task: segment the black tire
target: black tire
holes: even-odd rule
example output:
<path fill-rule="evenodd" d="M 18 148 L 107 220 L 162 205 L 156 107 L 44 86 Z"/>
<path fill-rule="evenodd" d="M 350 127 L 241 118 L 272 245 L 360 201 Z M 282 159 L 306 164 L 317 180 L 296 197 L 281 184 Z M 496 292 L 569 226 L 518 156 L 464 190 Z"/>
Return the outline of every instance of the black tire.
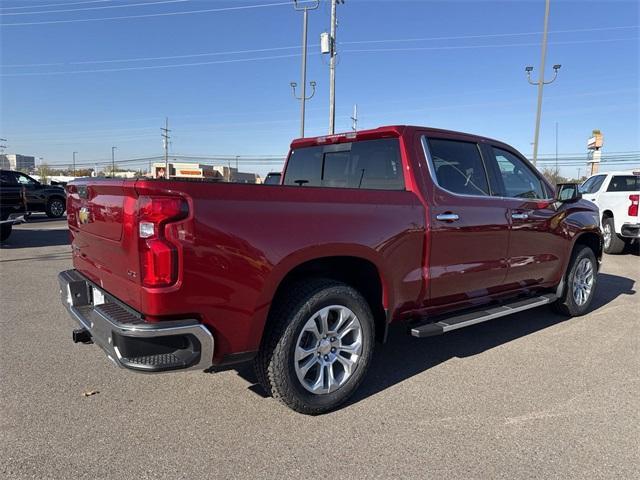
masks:
<path fill-rule="evenodd" d="M 605 239 L 603 247 L 605 253 L 610 254 L 618 254 L 622 253 L 627 243 L 615 232 L 614 219 L 611 217 L 605 217 L 602 221 Z"/>
<path fill-rule="evenodd" d="M 597 285 L 598 265 L 595 255 L 592 249 L 584 245 L 578 245 L 574 248 L 565 278 L 564 291 L 562 295 L 552 306 L 557 312 L 570 317 L 579 316 L 583 315 L 588 312 L 596 290 Z M 574 296 L 574 289 L 578 267 L 583 259 L 587 259 L 591 264 L 593 275 L 593 281 L 589 295 L 584 303 L 578 304 Z"/>
<path fill-rule="evenodd" d="M 313 279 L 302 283 L 294 284 L 273 308 L 270 314 L 269 327 L 265 333 L 260 351 L 254 362 L 257 377 L 266 392 L 288 407 L 300 413 L 314 415 L 321 414 L 336 408 L 346 401 L 358 387 L 363 379 L 371 360 L 375 338 L 373 314 L 367 302 L 358 291 L 343 283 L 326 279 Z M 332 392 L 319 394 L 313 393 L 305 388 L 297 376 L 294 362 L 296 345 L 306 323 L 322 308 L 336 305 L 346 307 L 354 313 L 360 323 L 362 343 L 361 352 L 350 376 L 345 379 L 345 383 Z"/>
<path fill-rule="evenodd" d="M 60 197 L 52 197 L 47 203 L 45 210 L 46 215 L 50 218 L 61 218 L 64 214 L 66 207 L 64 199 Z"/>
<path fill-rule="evenodd" d="M 6 223 L 4 224 L 0 224 L 0 242 L 4 242 L 8 239 L 11 234 L 12 230 L 12 224 L 10 223 Z"/>

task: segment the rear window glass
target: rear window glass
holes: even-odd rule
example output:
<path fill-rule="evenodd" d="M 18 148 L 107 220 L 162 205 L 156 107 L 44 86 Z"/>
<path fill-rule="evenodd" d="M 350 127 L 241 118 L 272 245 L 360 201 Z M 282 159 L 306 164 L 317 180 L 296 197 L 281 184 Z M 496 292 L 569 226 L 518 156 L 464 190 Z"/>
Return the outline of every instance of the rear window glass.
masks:
<path fill-rule="evenodd" d="M 608 192 L 621 192 L 640 191 L 640 176 L 630 175 L 615 175 L 611 180 L 607 189 Z"/>
<path fill-rule="evenodd" d="M 285 174 L 285 185 L 314 186 L 341 188 L 396 190 L 401 190 L 405 189 L 398 138 L 365 141 L 319 147 L 307 147 L 292 151 Z"/>

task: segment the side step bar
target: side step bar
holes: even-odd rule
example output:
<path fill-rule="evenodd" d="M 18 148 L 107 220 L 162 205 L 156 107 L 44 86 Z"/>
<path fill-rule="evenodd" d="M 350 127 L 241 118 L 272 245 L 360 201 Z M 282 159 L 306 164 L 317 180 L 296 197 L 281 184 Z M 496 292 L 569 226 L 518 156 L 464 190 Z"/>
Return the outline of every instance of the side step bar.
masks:
<path fill-rule="evenodd" d="M 438 335 L 454 330 L 462 328 L 519 312 L 548 304 L 554 302 L 558 297 L 554 294 L 547 294 L 539 296 L 520 300 L 491 308 L 464 314 L 444 319 L 433 323 L 429 323 L 413 327 L 410 334 L 415 337 L 421 338 Z"/>

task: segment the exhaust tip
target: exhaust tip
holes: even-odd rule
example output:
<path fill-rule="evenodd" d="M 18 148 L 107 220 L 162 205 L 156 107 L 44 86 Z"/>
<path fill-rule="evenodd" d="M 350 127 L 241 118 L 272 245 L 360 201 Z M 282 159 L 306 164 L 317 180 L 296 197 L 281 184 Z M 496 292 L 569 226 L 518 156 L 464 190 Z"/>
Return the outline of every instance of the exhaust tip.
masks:
<path fill-rule="evenodd" d="M 89 344 L 93 343 L 91 333 L 87 329 L 83 328 L 74 329 L 72 333 L 72 338 L 74 343 L 78 343 Z"/>

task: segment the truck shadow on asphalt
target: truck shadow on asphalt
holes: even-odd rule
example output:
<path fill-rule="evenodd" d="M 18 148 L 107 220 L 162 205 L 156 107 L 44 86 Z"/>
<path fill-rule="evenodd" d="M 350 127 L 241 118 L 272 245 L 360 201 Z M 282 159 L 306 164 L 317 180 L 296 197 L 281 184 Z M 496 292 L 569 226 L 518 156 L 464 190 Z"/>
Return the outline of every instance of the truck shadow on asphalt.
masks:
<path fill-rule="evenodd" d="M 461 358 L 473 356 L 507 343 L 572 319 L 553 312 L 550 307 L 542 307 L 532 310 L 454 331 L 444 335 L 419 339 L 409 336 L 406 324 L 392 325 L 386 345 L 377 345 L 369 371 L 363 382 L 352 398 L 339 409 L 345 408 L 453 358 Z M 620 296 L 635 294 L 633 279 L 609 274 L 599 274 L 598 285 L 591 312 L 596 312 Z M 251 367 L 238 368 L 238 374 L 251 383 L 250 390 L 262 396 L 267 396 L 257 384 Z"/>
<path fill-rule="evenodd" d="M 65 225 L 59 229 L 55 229 L 51 228 L 47 229 L 24 228 L 24 224 L 14 227 L 10 236 L 1 246 L 2 250 L 17 249 L 70 245 L 69 232 Z"/>

